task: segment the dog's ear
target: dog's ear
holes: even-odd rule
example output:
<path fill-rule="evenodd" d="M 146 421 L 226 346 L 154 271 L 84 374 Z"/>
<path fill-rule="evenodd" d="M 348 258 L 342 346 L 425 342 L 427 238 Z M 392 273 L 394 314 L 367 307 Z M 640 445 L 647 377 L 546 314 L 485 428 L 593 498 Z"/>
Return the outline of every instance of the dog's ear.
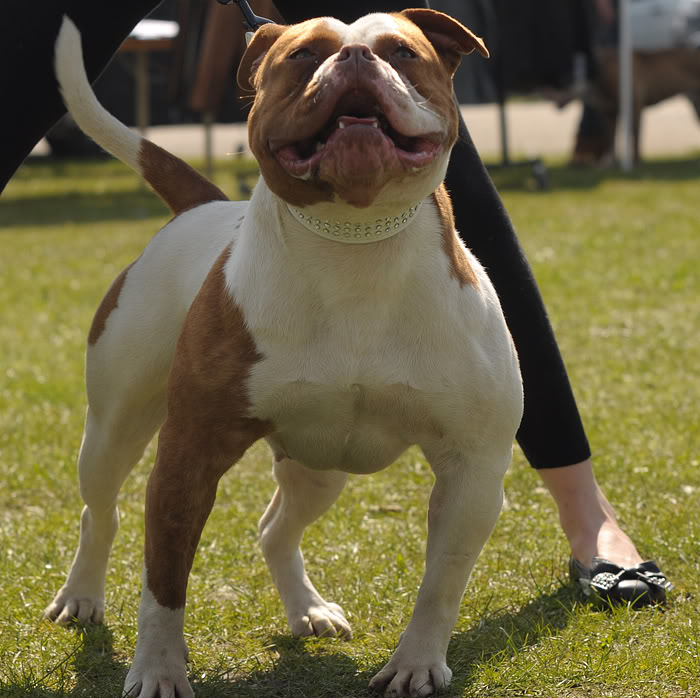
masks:
<path fill-rule="evenodd" d="M 268 23 L 259 27 L 252 37 L 240 62 L 237 74 L 237 81 L 242 90 L 256 89 L 256 73 L 268 51 L 287 28 L 287 26 L 273 23 Z"/>
<path fill-rule="evenodd" d="M 452 76 L 460 64 L 462 54 L 466 55 L 476 50 L 484 57 L 489 58 L 489 53 L 482 38 L 478 37 L 466 27 L 448 15 L 434 10 L 421 8 L 403 10 L 400 14 L 418 26 L 432 44 L 438 54 L 446 64 Z"/>

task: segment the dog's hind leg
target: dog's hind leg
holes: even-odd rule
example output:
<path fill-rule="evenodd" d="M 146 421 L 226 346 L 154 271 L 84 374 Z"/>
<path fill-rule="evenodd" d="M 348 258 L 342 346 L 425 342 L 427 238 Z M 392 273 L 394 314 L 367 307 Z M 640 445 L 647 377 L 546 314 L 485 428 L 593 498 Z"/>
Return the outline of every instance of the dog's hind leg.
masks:
<path fill-rule="evenodd" d="M 143 405 L 123 405 L 116 417 L 112 411 L 110 418 L 97 416 L 95 410 L 88 408 L 83 439 L 78 464 L 80 491 L 85 505 L 81 514 L 79 546 L 66 581 L 44 613 L 46 617 L 60 624 L 66 624 L 76 620 L 81 623 L 99 623 L 103 621 L 105 580 L 110 549 L 119 526 L 117 499 L 121 486 L 165 417 L 165 395 L 160 395 Z"/>
<path fill-rule="evenodd" d="M 274 463 L 274 473 L 278 483 L 278 488 L 259 524 L 262 549 L 273 579 L 284 605 L 290 628 L 293 634 L 299 636 L 340 636 L 346 638 L 351 637 L 351 630 L 341 607 L 334 603 L 326 602 L 316 590 L 306 574 L 303 557 L 299 547 L 306 527 L 327 511 L 339 496 L 347 478 L 346 474 L 336 470 L 322 471 L 310 470 L 292 460 L 285 458 Z"/>

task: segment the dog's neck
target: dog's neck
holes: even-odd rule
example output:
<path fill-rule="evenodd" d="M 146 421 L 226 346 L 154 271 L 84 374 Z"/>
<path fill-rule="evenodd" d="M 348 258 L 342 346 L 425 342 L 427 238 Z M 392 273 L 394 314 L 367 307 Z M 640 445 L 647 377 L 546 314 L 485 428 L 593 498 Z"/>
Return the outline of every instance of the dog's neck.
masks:
<path fill-rule="evenodd" d="M 349 244 L 364 244 L 386 239 L 400 232 L 410 224 L 420 208 L 422 202 L 418 202 L 410 206 L 396 209 L 387 208 L 364 210 L 342 207 L 339 211 L 336 206 L 322 205 L 311 206 L 300 209 L 288 204 L 288 209 L 292 216 L 307 229 L 326 239 Z"/>

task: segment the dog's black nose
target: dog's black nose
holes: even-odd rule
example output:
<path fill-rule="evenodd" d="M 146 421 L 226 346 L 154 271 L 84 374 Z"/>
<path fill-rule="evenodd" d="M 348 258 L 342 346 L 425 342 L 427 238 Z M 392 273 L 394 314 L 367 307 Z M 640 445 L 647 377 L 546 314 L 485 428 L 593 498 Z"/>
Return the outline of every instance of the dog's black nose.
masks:
<path fill-rule="evenodd" d="M 336 59 L 339 62 L 351 60 L 359 64 L 365 61 L 376 61 L 376 56 L 366 44 L 350 44 L 345 46 L 340 50 Z"/>

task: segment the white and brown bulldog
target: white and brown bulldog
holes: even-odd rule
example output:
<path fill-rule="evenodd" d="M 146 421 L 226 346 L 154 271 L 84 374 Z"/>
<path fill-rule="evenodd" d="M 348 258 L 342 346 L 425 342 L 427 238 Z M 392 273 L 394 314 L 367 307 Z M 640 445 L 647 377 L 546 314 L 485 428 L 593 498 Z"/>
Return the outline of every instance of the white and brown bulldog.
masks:
<path fill-rule="evenodd" d="M 436 476 L 429 507 L 426 569 L 412 617 L 394 654 L 370 684 L 392 696 L 426 696 L 451 681 L 445 653 L 470 572 L 497 519 L 502 504 L 502 484 L 522 410 L 522 391 L 517 358 L 494 290 L 482 267 L 460 242 L 442 181 L 459 127 L 451 80 L 462 54 L 487 49 L 469 30 L 442 13 L 417 8 L 398 14 L 372 14 L 348 25 L 327 17 L 292 26 L 266 25 L 255 34 L 240 66 L 239 81 L 256 89 L 250 120 L 250 144 L 263 173 L 250 202 L 233 202 L 181 161 L 133 133 L 99 107 L 84 75 L 78 29 L 66 18 L 56 45 L 56 72 L 67 106 L 84 131 L 147 179 L 175 212 L 175 218 L 156 234 L 141 256 L 116 279 L 98 310 L 88 338 L 86 377 L 89 406 L 79 462 L 80 488 L 84 501 L 79 548 L 66 582 L 46 611 L 56 622 L 101 622 L 108 555 L 118 524 L 118 490 L 155 432 L 160 428 L 158 455 L 146 492 L 146 541 L 138 642 L 124 691 L 137 698 L 190 697 L 183 626 L 188 577 L 202 529 L 213 505 L 219 478 L 260 438 L 271 446 L 278 488 L 259 525 L 262 548 L 294 635 L 351 635 L 343 610 L 322 597 L 308 578 L 299 546 L 305 528 L 334 503 L 349 473 L 372 473 L 388 466 L 410 445 L 420 445 Z"/>

